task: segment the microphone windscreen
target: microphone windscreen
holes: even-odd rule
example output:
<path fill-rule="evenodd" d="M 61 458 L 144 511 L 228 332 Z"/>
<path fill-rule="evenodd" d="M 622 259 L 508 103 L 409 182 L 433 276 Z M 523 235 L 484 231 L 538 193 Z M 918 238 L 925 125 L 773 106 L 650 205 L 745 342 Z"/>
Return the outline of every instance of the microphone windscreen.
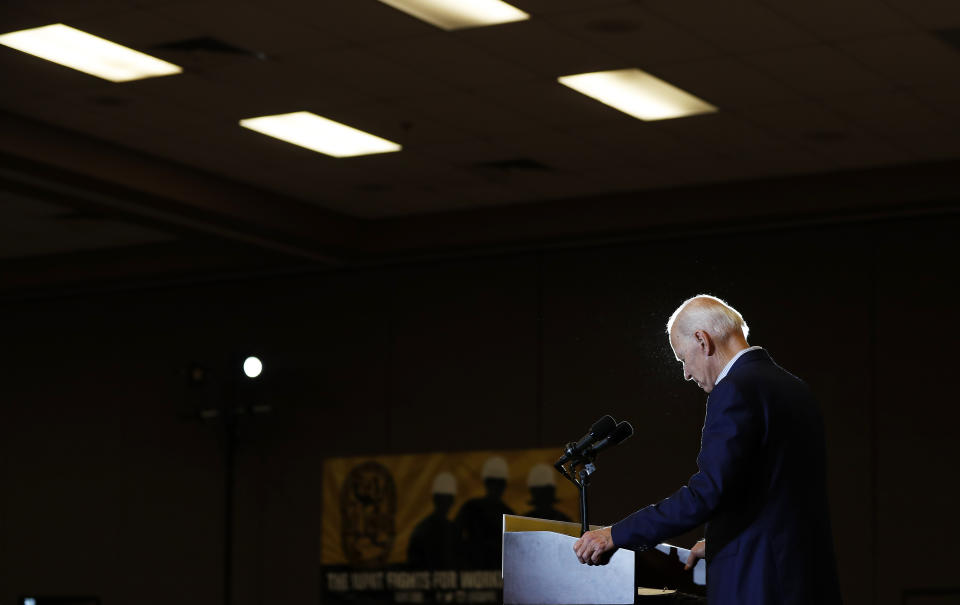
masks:
<path fill-rule="evenodd" d="M 602 439 L 614 431 L 617 426 L 615 419 L 609 415 L 605 415 L 598 420 L 590 429 L 590 433 L 594 438 L 596 440 Z"/>
<path fill-rule="evenodd" d="M 611 445 L 617 445 L 633 435 L 634 430 L 631 424 L 627 421 L 622 421 L 616 426 L 611 435 Z"/>

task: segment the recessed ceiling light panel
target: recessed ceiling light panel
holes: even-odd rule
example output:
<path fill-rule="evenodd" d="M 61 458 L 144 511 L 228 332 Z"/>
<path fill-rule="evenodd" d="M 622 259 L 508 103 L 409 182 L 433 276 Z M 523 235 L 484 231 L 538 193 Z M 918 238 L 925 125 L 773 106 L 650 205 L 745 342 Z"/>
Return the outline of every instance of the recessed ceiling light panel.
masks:
<path fill-rule="evenodd" d="M 452 30 L 514 22 L 529 19 L 529 14 L 514 7 L 500 0 L 379 0 L 382 2 L 409 14 L 414 17 L 446 30 Z"/>
<path fill-rule="evenodd" d="M 40 27 L 12 32 L 0 36 L 0 44 L 114 82 L 120 82 L 181 73 L 183 69 L 178 66 L 109 41 L 63 24 L 53 24 Z"/>
<path fill-rule="evenodd" d="M 660 120 L 716 112 L 716 107 L 640 69 L 632 68 L 570 75 L 558 78 L 559 82 L 583 94 L 639 119 L 647 121 Z"/>
<path fill-rule="evenodd" d="M 241 126 L 296 145 L 335 157 L 349 157 L 399 151 L 403 148 L 398 144 L 340 123 L 306 111 L 264 116 L 240 120 Z"/>

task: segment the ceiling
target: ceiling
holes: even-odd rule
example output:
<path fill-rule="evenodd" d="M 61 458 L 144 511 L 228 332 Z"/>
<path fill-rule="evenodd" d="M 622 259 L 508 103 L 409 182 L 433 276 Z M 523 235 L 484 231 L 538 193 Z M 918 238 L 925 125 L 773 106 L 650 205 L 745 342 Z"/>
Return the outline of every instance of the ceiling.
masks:
<path fill-rule="evenodd" d="M 839 183 L 878 183 L 898 170 L 904 183 L 919 169 L 933 190 L 896 190 L 889 203 L 957 199 L 953 175 L 960 153 L 960 6 L 952 0 L 731 0 L 516 0 L 511 3 L 532 15 L 528 21 L 447 33 L 374 0 L 181 1 L 177 0 L 6 0 L 0 8 L 3 32 L 61 22 L 183 66 L 181 75 L 114 84 L 0 46 L 0 186 L 0 257 L 7 260 L 100 248 L 223 240 L 313 262 L 341 262 L 353 252 L 424 248 L 499 239 L 562 238 L 591 223 L 605 231 L 655 226 L 675 209 L 679 190 L 691 204 L 682 221 L 717 221 L 712 192 L 724 187 L 738 201 L 746 183 L 766 183 L 748 205 L 753 216 L 777 212 L 783 192 L 807 191 L 784 205 L 784 216 L 830 210 L 817 202 Z M 716 114 L 653 122 L 638 121 L 556 83 L 560 75 L 637 66 L 719 107 Z M 403 144 L 402 152 L 344 159 L 327 157 L 238 127 L 240 118 L 308 110 Z M 875 205 L 891 187 L 880 185 L 875 196 L 838 204 Z"/>

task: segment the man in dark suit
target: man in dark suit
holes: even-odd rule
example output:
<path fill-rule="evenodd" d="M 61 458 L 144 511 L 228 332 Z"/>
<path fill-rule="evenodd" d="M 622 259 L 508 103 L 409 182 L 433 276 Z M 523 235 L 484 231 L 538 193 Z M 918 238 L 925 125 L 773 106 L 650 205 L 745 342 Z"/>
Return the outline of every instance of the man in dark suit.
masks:
<path fill-rule="evenodd" d="M 709 394 L 697 472 L 684 487 L 659 503 L 643 508 L 610 527 L 588 532 L 573 547 L 581 563 L 600 564 L 605 553 L 619 547 L 644 550 L 706 522 L 706 537 L 693 548 L 687 567 L 704 555 L 707 560 L 707 587 L 709 605 L 800 604 L 832 605 L 841 603 L 827 502 L 824 430 L 816 402 L 807 385 L 776 364 L 763 349 L 747 345 L 748 328 L 739 313 L 718 298 L 702 295 L 687 300 L 670 318 L 667 329 L 674 353 L 683 366 L 684 379 L 694 381 Z"/>

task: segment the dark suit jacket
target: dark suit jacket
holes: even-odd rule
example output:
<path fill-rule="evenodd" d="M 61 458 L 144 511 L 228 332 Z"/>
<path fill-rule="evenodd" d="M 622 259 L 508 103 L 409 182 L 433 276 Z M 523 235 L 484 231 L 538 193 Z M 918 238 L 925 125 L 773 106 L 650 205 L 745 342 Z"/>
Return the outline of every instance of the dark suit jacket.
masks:
<path fill-rule="evenodd" d="M 810 604 L 831 605 L 841 603 L 827 502 L 824 431 L 817 404 L 807 385 L 774 363 L 766 351 L 757 349 L 743 354 L 709 395 L 696 474 L 672 496 L 636 512 L 613 526 L 612 537 L 616 546 L 640 548 L 649 547 L 707 522 L 706 539 L 708 601 L 712 605 Z"/>

